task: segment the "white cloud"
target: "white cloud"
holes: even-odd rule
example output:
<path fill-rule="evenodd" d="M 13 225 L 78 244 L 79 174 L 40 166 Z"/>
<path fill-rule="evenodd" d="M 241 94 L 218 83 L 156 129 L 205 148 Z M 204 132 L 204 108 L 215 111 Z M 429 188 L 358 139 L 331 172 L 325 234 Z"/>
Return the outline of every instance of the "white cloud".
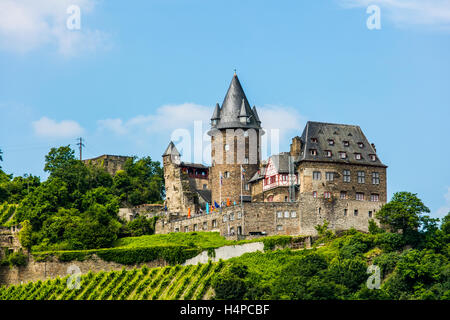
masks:
<path fill-rule="evenodd" d="M 33 128 L 36 134 L 41 137 L 50 138 L 70 138 L 83 134 L 84 130 L 77 122 L 70 120 L 65 120 L 58 122 L 55 121 L 46 117 L 42 117 L 41 119 L 32 123 Z"/>
<path fill-rule="evenodd" d="M 49 45 L 55 48 L 61 54 L 65 56 L 73 56 L 83 51 L 87 51 L 108 46 L 108 36 L 104 32 L 97 30 L 90 30 L 84 23 L 84 17 L 95 9 L 95 0 L 0 0 L 0 48 L 8 51 L 24 53 Z M 76 5 L 80 7 L 81 13 L 81 29 L 77 30 L 69 30 L 66 25 L 67 19 L 71 16 L 67 12 L 69 5 Z"/>
<path fill-rule="evenodd" d="M 165 105 L 157 109 L 154 114 L 146 115 L 138 115 L 126 121 L 119 119 L 107 119 L 98 121 L 99 128 L 102 130 L 109 130 L 119 135 L 121 135 L 144 132 L 148 134 L 155 132 L 167 132 L 182 128 L 187 129 L 191 129 L 194 125 L 194 121 L 202 121 L 204 130 L 209 128 L 210 120 L 214 106 L 205 106 L 192 103 L 185 103 L 177 105 Z M 280 129 L 280 135 L 291 130 L 301 130 L 301 125 L 304 123 L 303 118 L 294 108 L 281 106 L 267 105 L 269 106 L 257 107 L 258 114 L 265 129 Z"/>
<path fill-rule="evenodd" d="M 445 195 L 444 193 L 445 203 L 445 205 L 444 205 L 438 209 L 436 215 L 440 218 L 442 218 L 447 215 L 450 211 L 450 187 L 447 187 L 447 191 Z"/>
<path fill-rule="evenodd" d="M 347 8 L 361 7 L 366 8 L 370 5 L 378 5 L 381 9 L 381 18 L 386 17 L 397 25 L 402 27 L 409 26 L 415 26 L 430 27 L 438 29 L 450 30 L 450 0 L 338 0 L 341 5 Z"/>

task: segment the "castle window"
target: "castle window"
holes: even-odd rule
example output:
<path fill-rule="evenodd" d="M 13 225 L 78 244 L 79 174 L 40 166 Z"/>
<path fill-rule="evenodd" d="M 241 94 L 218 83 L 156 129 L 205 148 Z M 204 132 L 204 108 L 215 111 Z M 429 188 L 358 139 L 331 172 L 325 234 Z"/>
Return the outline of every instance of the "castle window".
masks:
<path fill-rule="evenodd" d="M 371 161 L 375 162 L 377 159 L 376 155 L 373 154 L 369 155 L 371 160 Z"/>
<path fill-rule="evenodd" d="M 356 200 L 361 201 L 365 200 L 364 199 L 364 193 L 357 192 L 356 195 Z"/>
<path fill-rule="evenodd" d="M 316 198 L 317 198 L 317 191 L 313 191 L 313 197 Z"/>
<path fill-rule="evenodd" d="M 207 226 L 207 222 L 205 222 L 207 221 L 203 222 L 203 230 L 207 230 L 208 229 Z"/>
<path fill-rule="evenodd" d="M 194 231 L 198 231 L 198 225 L 196 224 L 194 224 Z"/>
<path fill-rule="evenodd" d="M 283 216 L 283 212 L 277 212 L 277 218 L 282 218 Z"/>
<path fill-rule="evenodd" d="M 354 212 L 354 216 L 358 216 L 358 209 L 355 209 Z"/>
<path fill-rule="evenodd" d="M 234 235 L 235 234 L 234 227 L 231 227 L 230 230 L 230 235 Z"/>
<path fill-rule="evenodd" d="M 347 157 L 347 153 L 345 152 L 339 152 L 339 155 L 340 159 L 346 159 Z"/>
<path fill-rule="evenodd" d="M 230 147 L 228 144 L 226 144 L 224 145 L 225 151 L 229 151 Z"/>
<path fill-rule="evenodd" d="M 371 218 L 372 218 L 372 211 L 368 211 L 368 217 Z"/>
<path fill-rule="evenodd" d="M 340 199 L 347 199 L 347 191 L 341 191 L 340 194 Z"/>
<path fill-rule="evenodd" d="M 363 146 L 365 145 L 361 142 L 358 142 L 358 146 L 361 148 L 365 147 Z"/>
<path fill-rule="evenodd" d="M 297 216 L 295 211 L 294 211 L 292 212 L 291 213 L 291 218 L 296 218 L 296 216 Z"/>
<path fill-rule="evenodd" d="M 226 171 L 224 174 L 225 179 L 226 178 L 230 178 L 231 175 L 230 172 Z"/>
<path fill-rule="evenodd" d="M 316 138 L 311 138 L 311 142 L 313 143 L 317 143 L 318 141 L 318 139 Z"/>
<path fill-rule="evenodd" d="M 249 158 L 245 157 L 244 160 L 244 164 L 248 164 L 249 162 Z"/>
<path fill-rule="evenodd" d="M 317 150 L 315 149 L 310 149 L 310 154 L 313 156 L 317 156 Z"/>
<path fill-rule="evenodd" d="M 326 157 L 331 158 L 332 156 L 332 151 L 328 150 L 326 150 L 325 153 Z"/>
<path fill-rule="evenodd" d="M 355 159 L 357 160 L 361 160 L 362 158 L 361 154 L 359 153 L 355 153 Z"/>
<path fill-rule="evenodd" d="M 227 221 L 227 217 L 226 213 L 223 217 L 223 222 L 226 222 Z"/>
<path fill-rule="evenodd" d="M 175 228 L 175 232 L 179 232 L 179 228 L 177 228 L 179 227 Z"/>
<path fill-rule="evenodd" d="M 274 196 L 272 195 L 270 195 L 267 199 L 268 202 L 273 202 L 273 200 Z"/>
<path fill-rule="evenodd" d="M 346 147 L 349 147 L 350 144 L 349 141 L 343 141 L 343 145 Z"/>
<path fill-rule="evenodd" d="M 344 216 L 347 216 L 348 210 L 349 209 L 344 209 Z"/>
<path fill-rule="evenodd" d="M 313 174 L 313 180 L 321 180 L 321 172 L 317 171 L 314 171 Z"/>
<path fill-rule="evenodd" d="M 334 172 L 326 172 L 326 180 L 329 181 L 333 181 L 334 179 Z"/>
<path fill-rule="evenodd" d="M 231 213 L 230 215 L 230 219 L 228 220 L 233 221 L 234 219 L 234 213 Z"/>
<path fill-rule="evenodd" d="M 212 227 L 215 228 L 217 227 L 217 220 L 213 219 L 215 220 L 212 220 Z"/>
<path fill-rule="evenodd" d="M 365 172 L 363 171 L 358 171 L 357 173 L 358 183 L 363 184 L 365 183 Z"/>
<path fill-rule="evenodd" d="M 277 225 L 277 231 L 282 231 L 283 230 L 283 226 L 281 225 Z"/>
<path fill-rule="evenodd" d="M 203 184 L 203 188 L 204 190 L 207 189 L 207 184 Z"/>
<path fill-rule="evenodd" d="M 287 202 L 288 202 L 288 196 L 285 196 L 284 201 Z"/>
<path fill-rule="evenodd" d="M 276 182 L 276 176 L 272 176 L 271 178 L 270 176 L 270 182 L 271 184 Z"/>
<path fill-rule="evenodd" d="M 318 212 L 320 215 L 321 211 L 321 207 L 318 208 Z"/>
<path fill-rule="evenodd" d="M 334 144 L 334 140 L 332 139 L 328 139 L 328 144 L 331 146 L 335 145 Z"/>
<path fill-rule="evenodd" d="M 378 202 L 379 200 L 379 194 L 371 194 L 371 196 L 370 201 L 374 202 Z"/>
<path fill-rule="evenodd" d="M 373 172 L 372 175 L 372 184 L 376 185 L 380 184 L 380 176 L 378 172 Z"/>
<path fill-rule="evenodd" d="M 239 211 L 237 217 L 237 219 L 241 219 L 242 217 L 242 212 Z"/>
<path fill-rule="evenodd" d="M 284 214 L 284 218 L 289 218 L 289 211 L 285 211 Z"/>
<path fill-rule="evenodd" d="M 344 170 L 343 173 L 343 181 L 345 182 L 349 182 L 351 181 L 351 177 L 350 170 Z"/>
<path fill-rule="evenodd" d="M 248 191 L 249 189 L 250 191 L 250 187 L 249 184 L 244 184 L 244 190 Z"/>
<path fill-rule="evenodd" d="M 328 199 L 331 198 L 331 193 L 329 192 L 324 192 L 324 198 Z"/>
<path fill-rule="evenodd" d="M 187 226 L 184 227 L 184 232 L 188 232 L 189 231 L 189 227 Z"/>

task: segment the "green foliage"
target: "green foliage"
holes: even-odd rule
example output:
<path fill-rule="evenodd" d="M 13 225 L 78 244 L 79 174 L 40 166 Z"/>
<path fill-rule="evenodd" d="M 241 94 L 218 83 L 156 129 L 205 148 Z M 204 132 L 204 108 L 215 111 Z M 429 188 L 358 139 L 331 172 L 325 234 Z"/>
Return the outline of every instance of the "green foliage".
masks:
<path fill-rule="evenodd" d="M 332 231 L 328 229 L 329 222 L 326 219 L 323 224 L 324 225 L 319 225 L 315 226 L 316 231 L 317 230 L 319 237 L 318 242 L 327 241 L 333 238 L 334 236 L 333 232 Z"/>
<path fill-rule="evenodd" d="M 21 223 L 21 229 L 19 233 L 19 240 L 21 244 L 24 248 L 30 249 L 32 244 L 32 228 L 31 223 L 27 220 L 26 220 Z"/>
<path fill-rule="evenodd" d="M 133 237 L 137 237 L 145 235 L 150 235 L 154 234 L 156 221 L 157 221 L 157 217 L 149 218 L 147 218 L 143 216 L 140 216 L 135 219 L 127 223 L 124 229 L 126 229 L 121 233 Z"/>
<path fill-rule="evenodd" d="M 28 259 L 26 255 L 20 250 L 21 251 L 11 252 L 6 251 L 5 254 L 5 258 L 1 261 L 0 265 L 9 265 L 10 267 L 15 266 L 24 266 L 28 263 Z"/>

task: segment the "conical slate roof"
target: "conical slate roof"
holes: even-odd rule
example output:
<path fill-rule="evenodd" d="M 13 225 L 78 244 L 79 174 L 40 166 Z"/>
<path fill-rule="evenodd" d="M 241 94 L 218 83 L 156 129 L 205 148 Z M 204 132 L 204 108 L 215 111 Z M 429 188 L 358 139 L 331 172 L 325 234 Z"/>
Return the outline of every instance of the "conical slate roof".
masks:
<path fill-rule="evenodd" d="M 166 150 L 162 156 L 164 156 L 162 157 L 170 155 L 173 156 L 180 156 L 180 154 L 178 150 L 176 148 L 173 142 L 171 141 L 166 149 Z"/>
<path fill-rule="evenodd" d="M 211 118 L 211 120 L 219 120 L 220 118 L 220 107 L 218 103 L 217 103 L 213 114 Z"/>
<path fill-rule="evenodd" d="M 242 128 L 247 129 L 251 128 L 260 129 L 260 122 L 257 121 L 257 117 L 254 115 L 243 89 L 236 74 L 234 74 L 226 95 L 220 109 L 220 119 L 217 124 L 211 127 L 218 129 L 235 128 Z M 240 115 L 248 116 L 249 121 L 244 123 L 239 120 Z M 213 117 L 216 117 L 216 111 L 214 111 Z"/>
<path fill-rule="evenodd" d="M 261 122 L 260 120 L 255 106 L 253 106 L 252 110 L 255 118 L 258 123 L 262 123 Z"/>

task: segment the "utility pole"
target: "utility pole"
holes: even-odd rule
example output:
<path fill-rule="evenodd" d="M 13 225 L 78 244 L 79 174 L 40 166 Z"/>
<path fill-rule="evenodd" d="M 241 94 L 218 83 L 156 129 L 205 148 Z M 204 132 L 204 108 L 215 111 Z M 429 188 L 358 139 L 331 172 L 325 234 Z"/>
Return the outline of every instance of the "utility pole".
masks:
<path fill-rule="evenodd" d="M 83 138 L 79 137 L 81 138 L 76 139 L 79 141 L 76 145 L 80 146 L 79 147 L 79 152 L 80 162 L 82 159 L 82 148 L 86 146 L 83 143 Z"/>

